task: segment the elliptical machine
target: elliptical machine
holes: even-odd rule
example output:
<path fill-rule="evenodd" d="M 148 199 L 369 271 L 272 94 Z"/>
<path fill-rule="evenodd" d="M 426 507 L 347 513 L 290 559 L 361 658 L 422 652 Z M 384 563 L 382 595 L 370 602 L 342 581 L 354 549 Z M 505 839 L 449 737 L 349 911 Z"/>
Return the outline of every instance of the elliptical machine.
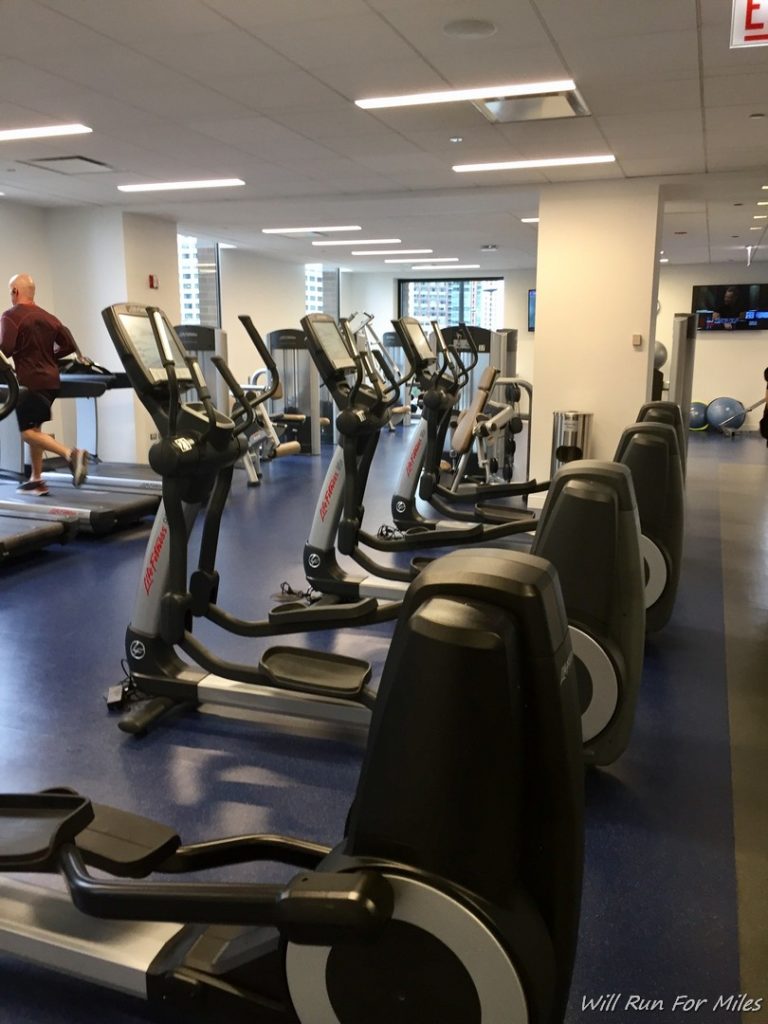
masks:
<path fill-rule="evenodd" d="M 493 559 L 458 551 L 430 565 L 408 592 L 386 665 L 362 770 L 343 839 L 334 850 L 284 836 L 240 836 L 183 846 L 173 829 L 62 790 L 1 797 L 0 872 L 62 874 L 70 893 L 0 878 L 0 950 L 146 1000 L 154 1012 L 184 1022 L 250 1024 L 559 1024 L 564 1018 L 577 940 L 582 865 L 583 789 L 575 679 L 565 617 L 554 569 L 540 558 L 498 551 Z M 266 860 L 297 866 L 300 870 L 287 884 L 173 882 L 150 877 Z"/>
<path fill-rule="evenodd" d="M 270 712 L 368 726 L 374 695 L 368 688 L 372 670 L 367 662 L 330 653 L 280 646 L 264 651 L 257 666 L 226 661 L 212 652 L 192 634 L 192 618 L 201 614 L 243 636 L 261 637 L 340 625 L 343 613 L 320 609 L 310 624 L 304 611 L 280 608 L 266 621 L 244 622 L 226 614 L 214 604 L 219 579 L 212 566 L 223 511 L 235 464 L 245 450 L 247 429 L 254 419 L 252 406 L 222 359 L 213 361 L 239 402 L 234 420 L 214 408 L 197 364 L 186 357 L 167 318 L 159 309 L 121 303 L 103 310 L 104 321 L 133 386 L 157 426 L 161 438 L 150 450 L 150 463 L 163 479 L 163 497 L 147 546 L 132 617 L 126 633 L 126 659 L 130 681 L 128 697 L 144 698 L 131 706 L 119 725 L 126 732 L 140 735 L 166 715 L 181 707 L 193 708 L 207 702 L 254 712 Z M 203 563 L 187 582 L 188 545 L 195 519 L 208 503 L 201 543 Z M 378 622 L 376 601 L 362 601 L 346 613 L 347 620 Z M 194 388 L 199 401 L 182 401 L 181 392 Z"/>

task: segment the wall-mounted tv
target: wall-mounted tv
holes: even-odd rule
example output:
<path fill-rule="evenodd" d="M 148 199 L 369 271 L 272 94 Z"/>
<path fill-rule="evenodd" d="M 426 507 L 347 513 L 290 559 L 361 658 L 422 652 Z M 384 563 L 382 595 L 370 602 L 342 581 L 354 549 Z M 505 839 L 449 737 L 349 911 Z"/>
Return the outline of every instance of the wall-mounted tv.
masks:
<path fill-rule="evenodd" d="M 736 330 L 768 330 L 768 284 L 727 284 L 723 285 L 701 285 L 693 287 L 692 300 L 692 310 L 697 316 L 697 325 L 699 330 L 713 331 Z"/>
<path fill-rule="evenodd" d="M 529 289 L 528 294 L 528 332 L 535 332 L 536 297 L 536 289 Z"/>

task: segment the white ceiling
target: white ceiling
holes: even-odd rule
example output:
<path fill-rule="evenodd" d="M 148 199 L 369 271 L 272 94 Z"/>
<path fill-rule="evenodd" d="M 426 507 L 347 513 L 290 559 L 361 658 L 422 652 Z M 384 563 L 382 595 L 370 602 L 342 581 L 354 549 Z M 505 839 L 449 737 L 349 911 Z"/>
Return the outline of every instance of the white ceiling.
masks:
<path fill-rule="evenodd" d="M 0 42 L 0 129 L 47 123 L 83 122 L 93 128 L 93 135 L 0 144 L 0 189 L 9 200 L 48 207 L 106 205 L 173 218 L 182 226 L 291 262 L 321 261 L 370 270 L 383 268 L 382 257 L 357 258 L 311 246 L 309 238 L 261 235 L 262 227 L 337 223 L 362 225 L 364 237 L 400 237 L 405 248 L 424 248 L 493 270 L 534 266 L 537 230 L 518 219 L 536 213 L 541 184 L 654 176 L 665 184 L 664 248 L 672 263 L 744 261 L 744 245 L 763 241 L 753 216 L 768 180 L 768 47 L 730 50 L 730 0 L 170 0 L 3 0 Z M 470 103 L 363 112 L 352 101 L 370 95 L 574 77 L 591 117 L 500 125 L 490 124 Z M 617 156 L 615 165 L 456 175 L 451 164 L 607 152 Z M 236 176 L 246 180 L 245 188 L 208 192 L 123 195 L 116 184 Z M 28 161 L 75 155 L 108 164 L 107 172 L 66 174 L 28 165 Z M 490 20 L 497 29 L 489 38 L 457 38 L 442 31 L 447 22 L 466 18 Z"/>

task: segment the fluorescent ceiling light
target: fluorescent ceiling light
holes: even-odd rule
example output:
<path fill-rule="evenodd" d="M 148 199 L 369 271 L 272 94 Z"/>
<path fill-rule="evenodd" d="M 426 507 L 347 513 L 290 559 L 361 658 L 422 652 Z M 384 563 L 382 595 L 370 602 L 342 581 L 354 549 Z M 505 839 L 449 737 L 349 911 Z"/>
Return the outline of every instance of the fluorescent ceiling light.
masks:
<path fill-rule="evenodd" d="M 314 241 L 310 244 L 314 246 L 335 246 L 380 244 L 378 245 L 391 244 L 400 244 L 402 239 L 396 238 L 389 238 L 387 239 L 368 239 L 346 240 Z"/>
<path fill-rule="evenodd" d="M 242 186 L 246 184 L 242 179 L 232 178 L 230 179 L 214 179 L 191 181 L 184 181 L 122 185 L 116 186 L 120 192 L 142 192 L 165 191 Z"/>
<path fill-rule="evenodd" d="M 269 234 L 284 234 L 305 233 L 322 232 L 353 231 L 362 230 L 361 226 L 357 225 L 349 225 L 345 226 L 293 227 L 283 228 L 262 229 L 262 233 Z"/>
<path fill-rule="evenodd" d="M 575 82 L 571 79 L 533 83 L 515 84 L 428 92 L 395 96 L 374 97 L 355 101 L 356 105 L 363 109 L 374 109 L 467 101 L 482 99 L 496 99 L 508 97 L 539 95 L 575 89 Z"/>
<path fill-rule="evenodd" d="M 477 269 L 481 266 L 478 264 L 456 264 L 449 267 L 442 266 L 440 265 L 422 264 L 411 267 L 412 270 L 449 270 L 451 271 L 459 269 Z"/>
<path fill-rule="evenodd" d="M 539 217 L 528 217 L 524 218 L 521 218 L 521 223 L 528 224 L 535 224 L 539 223 L 540 219 Z"/>
<path fill-rule="evenodd" d="M 412 263 L 417 263 L 421 262 L 426 263 L 450 263 L 459 261 L 459 257 L 443 258 L 437 258 L 429 256 L 431 257 L 417 258 L 410 257 L 408 258 L 399 258 L 385 259 L 385 264 Z"/>
<path fill-rule="evenodd" d="M 487 163 L 453 165 L 453 171 L 459 173 L 470 172 L 524 169 L 611 163 L 616 161 L 616 157 L 610 153 L 602 155 L 553 158 Z"/>
<path fill-rule="evenodd" d="M 764 226 L 753 226 L 749 228 L 749 230 L 756 231 L 760 231 L 764 230 Z"/>
<path fill-rule="evenodd" d="M 753 219 L 768 219 L 768 214 L 761 214 L 759 215 L 753 215 Z"/>
<path fill-rule="evenodd" d="M 768 205 L 768 201 L 758 201 L 756 205 L 761 206 L 766 206 Z"/>
<path fill-rule="evenodd" d="M 0 141 L 20 140 L 92 133 L 92 129 L 82 124 L 60 125 L 4 130 L 0 130 Z"/>
<path fill-rule="evenodd" d="M 350 255 L 361 255 L 365 256 L 372 255 L 386 255 L 409 254 L 415 255 L 418 254 L 430 254 L 434 251 L 431 249 L 395 249 L 393 250 L 353 250 Z"/>
<path fill-rule="evenodd" d="M 669 262 L 669 258 L 663 257 L 658 261 L 661 263 L 667 263 Z"/>
<path fill-rule="evenodd" d="M 219 249 L 235 249 L 238 247 L 234 244 L 225 242 L 219 242 L 218 245 Z"/>

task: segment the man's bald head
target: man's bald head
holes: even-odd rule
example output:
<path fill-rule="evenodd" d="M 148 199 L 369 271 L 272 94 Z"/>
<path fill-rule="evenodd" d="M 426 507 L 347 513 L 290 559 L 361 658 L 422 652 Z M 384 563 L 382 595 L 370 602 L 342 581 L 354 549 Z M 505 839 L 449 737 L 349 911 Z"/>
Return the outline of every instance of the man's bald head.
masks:
<path fill-rule="evenodd" d="M 29 274 L 23 273 L 11 278 L 9 282 L 9 288 L 12 300 L 14 304 L 21 303 L 30 303 L 34 301 L 36 287 L 33 279 Z"/>

